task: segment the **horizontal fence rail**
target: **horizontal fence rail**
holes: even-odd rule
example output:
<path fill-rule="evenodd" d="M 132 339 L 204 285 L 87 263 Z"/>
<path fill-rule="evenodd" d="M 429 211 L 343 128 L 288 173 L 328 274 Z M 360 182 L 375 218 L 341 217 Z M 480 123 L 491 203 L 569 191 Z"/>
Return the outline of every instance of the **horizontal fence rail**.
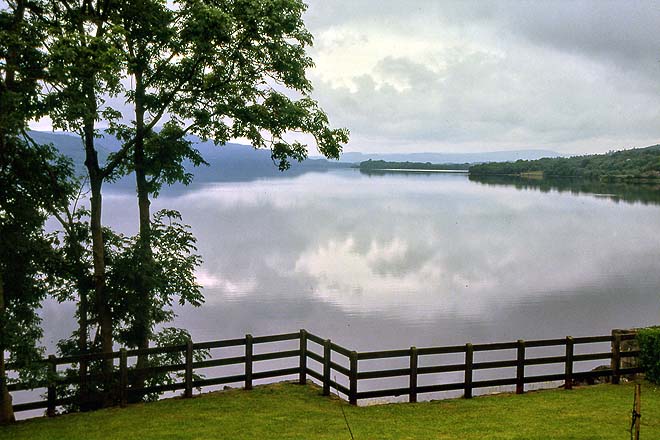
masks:
<path fill-rule="evenodd" d="M 514 385 L 516 393 L 524 393 L 526 384 L 559 381 L 569 390 L 575 382 L 607 377 L 613 383 L 619 383 L 621 377 L 643 372 L 636 362 L 640 352 L 634 344 L 635 332 L 614 330 L 611 335 L 492 343 L 357 352 L 303 330 L 298 332 L 265 336 L 247 335 L 243 338 L 185 344 L 134 350 L 125 350 L 104 354 L 99 353 L 61 357 L 50 356 L 41 360 L 48 370 L 47 379 L 39 383 L 12 383 L 8 385 L 10 393 L 45 388 L 44 400 L 14 404 L 14 412 L 44 409 L 49 416 L 55 415 L 57 406 L 88 404 L 91 398 L 87 389 L 91 383 L 104 383 L 105 400 L 111 395 L 112 403 L 124 406 L 133 398 L 182 390 L 184 397 L 192 397 L 193 389 L 239 383 L 247 390 L 252 389 L 254 381 L 294 376 L 300 384 L 306 384 L 309 378 L 322 386 L 322 395 L 330 395 L 332 390 L 355 405 L 359 400 L 407 395 L 410 402 L 416 402 L 419 394 L 461 390 L 465 398 L 472 397 L 474 389 Z M 137 369 L 128 360 L 143 355 L 154 355 L 177 354 L 185 361 Z M 77 369 L 86 372 L 90 363 L 109 359 L 118 361 L 111 374 L 70 374 Z M 475 380 L 475 372 L 506 369 L 516 372 L 509 377 Z M 298 341 L 297 347 L 254 353 L 254 347 L 287 341 Z M 242 372 L 208 378 L 202 375 L 207 368 L 238 367 Z M 291 366 L 273 369 L 254 369 L 263 361 L 296 360 Z M 215 349 L 232 352 L 223 357 L 195 360 L 194 354 Z M 453 372 L 453 379 L 420 385 L 420 378 Z M 526 367 L 551 365 L 558 371 L 548 374 L 527 374 Z M 406 361 L 406 367 L 392 368 L 374 367 L 379 361 L 396 359 Z M 608 365 L 593 370 L 577 371 L 586 361 L 607 361 Z M 58 387 L 78 385 L 78 394 L 58 397 Z M 483 353 L 498 353 L 510 356 L 504 360 L 479 359 Z M 533 353 L 535 348 L 561 349 L 561 354 L 546 355 Z M 595 349 L 594 344 L 610 343 L 609 350 L 584 353 L 585 347 Z M 373 384 L 375 379 L 380 379 L 377 389 L 359 391 L 358 383 Z M 406 379 L 407 386 L 387 387 L 387 379 Z M 169 375 L 163 384 L 147 385 L 155 375 Z M 454 356 L 450 362 L 440 363 L 431 357 L 440 355 Z M 69 365 L 69 375 L 63 375 L 56 367 Z M 365 362 L 369 363 L 369 369 L 359 367 Z M 139 377 L 147 378 L 141 382 L 134 380 Z M 456 382 L 456 375 L 461 375 L 461 380 Z M 8 370 L 16 368 L 8 364 Z M 456 363 L 456 357 L 463 359 Z"/>

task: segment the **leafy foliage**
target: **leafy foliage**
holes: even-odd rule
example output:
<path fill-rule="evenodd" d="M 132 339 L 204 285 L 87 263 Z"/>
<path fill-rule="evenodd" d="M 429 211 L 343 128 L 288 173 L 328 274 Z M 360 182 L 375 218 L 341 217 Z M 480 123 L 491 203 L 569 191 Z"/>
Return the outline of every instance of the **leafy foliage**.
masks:
<path fill-rule="evenodd" d="M 175 316 L 172 307 L 176 299 L 179 305 L 189 304 L 199 307 L 203 302 L 201 287 L 195 280 L 194 271 L 201 263 L 201 257 L 194 253 L 196 240 L 190 231 L 188 226 L 180 223 L 181 217 L 177 211 L 163 210 L 155 214 L 152 221 L 151 246 L 154 255 L 152 267 L 148 270 L 152 296 L 148 304 L 142 304 L 141 296 L 137 294 L 142 287 L 145 260 L 141 256 L 138 236 L 128 237 L 117 235 L 111 239 L 112 246 L 109 250 L 108 269 L 108 288 L 111 293 L 112 308 L 117 324 L 115 335 L 117 341 L 129 347 L 139 347 L 140 329 L 136 328 L 136 318 L 147 311 L 152 318 L 151 327 L 171 321 Z"/>
<path fill-rule="evenodd" d="M 38 343 L 42 335 L 41 320 L 37 312 L 42 301 L 59 282 L 60 259 L 54 248 L 54 237 L 45 233 L 44 224 L 49 214 L 67 203 L 71 188 L 70 184 L 71 166 L 67 160 L 57 154 L 52 146 L 30 145 L 22 138 L 5 138 L 4 148 L 0 152 L 0 281 L 3 297 L 4 307 L 0 308 L 0 347 L 9 353 L 9 360 L 21 374 L 21 380 L 28 382 L 40 373 L 34 361 L 42 355 Z"/>
<path fill-rule="evenodd" d="M 170 327 L 166 327 L 154 335 L 153 339 L 156 347 L 162 347 L 185 344 L 191 337 L 187 330 Z M 156 367 L 178 365 L 185 363 L 185 352 L 180 351 L 176 352 L 150 355 L 148 361 L 148 367 Z M 146 382 L 146 386 L 152 386 L 168 384 L 172 384 L 183 381 L 185 374 L 182 370 L 178 372 L 163 372 L 155 374 L 149 377 Z M 210 358 L 210 350 L 193 350 L 193 362 L 200 362 Z M 146 396 L 146 401 L 152 401 L 157 400 L 159 393 L 151 393 Z M 203 375 L 197 373 L 193 373 L 193 381 L 197 381 L 203 379 Z"/>
<path fill-rule="evenodd" d="M 657 326 L 640 329 L 637 334 L 637 339 L 639 344 L 640 352 L 639 360 L 640 366 L 644 369 L 646 379 L 651 382 L 656 384 L 660 384 L 660 327 Z"/>

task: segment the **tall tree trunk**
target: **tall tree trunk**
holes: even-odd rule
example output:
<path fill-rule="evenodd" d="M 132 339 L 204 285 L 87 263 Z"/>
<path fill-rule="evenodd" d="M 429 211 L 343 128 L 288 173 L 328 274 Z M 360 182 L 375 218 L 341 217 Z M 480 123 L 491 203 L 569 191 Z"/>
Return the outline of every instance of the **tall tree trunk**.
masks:
<path fill-rule="evenodd" d="M 137 285 L 137 292 L 140 308 L 136 321 L 138 338 L 138 349 L 145 349 L 149 347 L 152 329 L 151 306 L 152 275 L 154 263 L 153 254 L 151 246 L 151 228 L 149 190 L 147 179 L 144 144 L 146 135 L 144 122 L 145 110 L 144 102 L 145 98 L 145 92 L 142 73 L 138 71 L 135 75 L 136 85 L 135 101 L 136 121 L 136 128 L 134 148 L 134 167 L 135 171 L 139 214 L 139 237 L 138 241 L 141 273 L 140 274 L 140 281 Z M 137 361 L 137 368 L 145 368 L 148 363 L 148 355 L 139 355 Z M 145 376 L 138 375 L 134 384 L 136 388 L 144 386 Z"/>
<path fill-rule="evenodd" d="M 90 210 L 90 227 L 92 239 L 93 271 L 93 280 L 95 296 L 95 304 L 99 322 L 102 353 L 109 353 L 113 351 L 113 326 L 112 317 L 106 290 L 104 246 L 104 241 L 101 218 L 102 212 L 102 196 L 101 192 L 103 180 L 103 176 L 99 166 L 97 152 L 94 146 L 94 115 L 96 115 L 97 105 L 92 85 L 88 83 L 86 89 L 88 114 L 84 123 L 83 131 L 86 157 L 85 164 L 89 173 L 91 191 Z M 113 369 L 112 359 L 107 359 L 102 362 L 102 370 L 106 379 L 106 392 L 110 391 L 110 382 Z"/>
<path fill-rule="evenodd" d="M 13 423 L 15 420 L 12 404 L 12 398 L 7 387 L 7 378 L 5 366 L 5 321 L 6 323 L 5 316 L 6 311 L 3 280 L 1 270 L 0 273 L 0 425 Z"/>

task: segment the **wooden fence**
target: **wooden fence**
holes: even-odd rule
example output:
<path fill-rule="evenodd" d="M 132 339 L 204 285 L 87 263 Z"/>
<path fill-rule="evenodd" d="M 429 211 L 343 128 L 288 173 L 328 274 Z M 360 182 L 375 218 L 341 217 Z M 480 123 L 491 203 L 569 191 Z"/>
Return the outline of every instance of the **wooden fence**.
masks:
<path fill-rule="evenodd" d="M 142 350 L 122 350 L 106 354 L 94 354 L 43 359 L 50 371 L 47 382 L 36 386 L 19 383 L 9 384 L 10 392 L 39 388 L 46 388 L 45 400 L 15 404 L 15 412 L 45 408 L 48 415 L 54 415 L 58 406 L 79 403 L 83 392 L 73 397 L 57 397 L 58 386 L 76 384 L 82 391 L 91 381 L 104 379 L 101 375 L 80 374 L 73 377 L 64 377 L 56 370 L 59 365 L 78 365 L 105 359 L 119 360 L 111 381 L 113 402 L 124 406 L 131 396 L 182 390 L 184 397 L 192 397 L 193 389 L 239 383 L 248 391 L 256 380 L 296 376 L 299 383 L 306 384 L 308 376 L 323 386 L 323 395 L 329 395 L 333 388 L 353 405 L 362 399 L 407 395 L 410 402 L 416 402 L 419 394 L 461 390 L 465 398 L 473 397 L 473 389 L 515 385 L 516 393 L 524 393 L 526 384 L 542 382 L 563 381 L 565 389 L 570 389 L 575 381 L 598 377 L 609 377 L 613 383 L 619 383 L 621 376 L 643 372 L 633 360 L 639 356 L 639 350 L 630 349 L 628 341 L 635 339 L 635 334 L 613 331 L 612 335 L 495 343 L 401 349 L 397 350 L 359 352 L 350 350 L 306 331 L 293 333 L 224 340 L 153 348 Z M 165 353 L 180 353 L 186 362 L 137 370 L 129 365 L 129 359 L 144 354 L 152 355 Z M 133 376 L 183 372 L 183 380 L 169 384 L 137 388 L 129 385 Z M 215 358 L 195 362 L 193 354 L 196 350 L 224 349 L 230 347 L 242 347 L 242 355 Z M 193 373 L 208 367 L 243 366 L 242 373 L 208 378 L 197 378 Z M 406 368 L 370 369 L 360 368 L 360 362 L 383 360 L 402 357 L 407 364 Z M 438 373 L 462 373 L 462 381 L 447 383 L 443 381 L 429 385 L 417 385 L 421 377 Z M 405 378 L 409 385 L 405 387 L 387 388 L 387 381 L 376 382 L 378 388 L 360 392 L 357 384 L 385 378 Z M 515 369 L 515 377 L 482 380 L 473 380 L 475 371 L 505 369 Z M 254 354 L 256 345 L 298 340 L 297 348 Z M 421 366 L 421 360 L 435 355 L 448 355 L 461 356 L 463 362 Z M 516 352 L 514 359 L 475 361 L 475 352 L 505 352 Z M 255 371 L 260 362 L 279 359 L 293 360 L 296 365 L 284 368 Z M 553 374 L 525 375 L 525 366 L 552 365 L 561 369 Z M 560 347 L 562 355 L 535 357 L 529 355 L 530 349 L 540 347 Z M 585 361 L 609 360 L 609 368 L 592 371 L 578 371 Z M 610 343 L 609 351 L 577 354 L 576 347 L 587 347 L 603 343 Z M 337 373 L 343 379 L 337 381 Z"/>

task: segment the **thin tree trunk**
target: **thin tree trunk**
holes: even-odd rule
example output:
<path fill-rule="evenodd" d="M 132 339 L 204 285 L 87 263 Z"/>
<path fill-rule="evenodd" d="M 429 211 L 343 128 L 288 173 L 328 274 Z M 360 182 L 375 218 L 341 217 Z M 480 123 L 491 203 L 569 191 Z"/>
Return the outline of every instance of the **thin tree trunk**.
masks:
<path fill-rule="evenodd" d="M 154 262 L 151 246 L 151 228 L 149 190 L 147 179 L 147 173 L 145 161 L 144 143 L 146 134 L 144 121 L 145 109 L 144 103 L 145 91 L 141 72 L 135 72 L 136 86 L 135 100 L 136 106 L 136 130 L 134 148 L 134 165 L 138 200 L 139 218 L 139 255 L 141 259 L 141 279 L 137 286 L 137 291 L 140 307 L 139 316 L 135 317 L 138 332 L 138 349 L 148 349 L 152 330 L 151 307 L 152 274 Z M 137 361 L 137 368 L 145 368 L 148 363 L 147 355 L 139 355 Z M 137 388 L 144 386 L 145 377 L 139 374 L 133 384 Z"/>
<path fill-rule="evenodd" d="M 103 180 L 103 176 L 99 166 L 97 152 L 94 146 L 94 121 L 92 116 L 88 116 L 84 122 L 84 140 L 86 156 L 85 164 L 89 173 L 91 191 L 90 210 L 90 227 L 92 239 L 93 271 L 93 279 L 96 311 L 98 316 L 101 341 L 101 349 L 103 353 L 109 353 L 113 351 L 113 326 L 112 317 L 106 290 L 104 246 L 104 241 L 101 218 L 102 212 L 102 196 L 101 192 Z M 102 370 L 106 379 L 106 404 L 110 404 L 110 396 L 107 395 L 111 389 L 110 382 L 113 369 L 112 359 L 105 359 L 102 363 Z M 95 96 L 93 92 L 93 86 L 87 85 L 88 115 L 95 115 L 97 106 Z"/>
<path fill-rule="evenodd" d="M 5 338 L 5 316 L 6 310 L 5 306 L 4 287 L 2 273 L 0 270 L 0 425 L 7 424 L 15 422 L 15 418 L 12 406 L 12 398 L 7 387 L 7 378 L 5 366 L 5 348 L 4 344 Z"/>

